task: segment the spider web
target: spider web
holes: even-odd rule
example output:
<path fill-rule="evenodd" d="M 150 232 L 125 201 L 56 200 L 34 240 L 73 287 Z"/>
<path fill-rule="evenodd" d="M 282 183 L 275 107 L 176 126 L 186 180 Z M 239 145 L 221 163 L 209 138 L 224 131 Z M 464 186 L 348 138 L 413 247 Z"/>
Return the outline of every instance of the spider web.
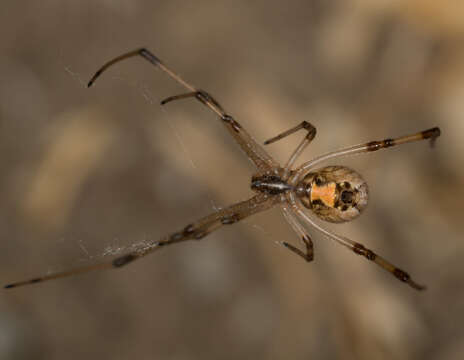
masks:
<path fill-rule="evenodd" d="M 153 242 L 146 238 L 127 245 L 121 244 L 120 239 L 114 239 L 111 243 L 104 247 L 102 251 L 97 254 L 94 254 L 85 246 L 83 239 L 77 240 L 77 245 L 85 256 L 79 260 L 82 261 L 96 260 L 104 258 L 116 256 L 122 254 L 141 250 L 152 246 Z M 134 90 L 150 105 L 155 105 L 159 106 L 160 100 L 153 94 L 148 85 L 144 82 L 137 81 L 117 73 L 109 76 L 109 81 L 118 81 L 124 83 L 129 89 Z M 198 171 L 198 167 L 184 141 L 176 123 L 168 120 L 168 125 L 176 140 L 183 155 L 187 159 L 190 166 L 194 171 Z M 64 64 L 62 55 L 60 50 L 59 56 L 59 60 L 64 71 L 83 88 L 87 88 L 88 75 L 83 76 L 80 72 L 74 70 L 72 65 Z M 206 195 L 208 201 L 214 211 L 220 211 L 221 207 L 217 205 L 215 200 L 211 196 Z M 161 106 L 161 111 L 167 113 L 167 109 Z"/>

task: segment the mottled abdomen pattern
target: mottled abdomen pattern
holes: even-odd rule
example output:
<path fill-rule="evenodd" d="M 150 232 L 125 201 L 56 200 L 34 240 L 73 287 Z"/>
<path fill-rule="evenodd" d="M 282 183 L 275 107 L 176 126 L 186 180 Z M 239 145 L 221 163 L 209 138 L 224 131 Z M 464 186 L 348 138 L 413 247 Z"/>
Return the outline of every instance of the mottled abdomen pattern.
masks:
<path fill-rule="evenodd" d="M 300 183 L 298 187 L 298 194 L 304 206 L 311 210 L 321 219 L 330 222 L 337 223 L 349 221 L 357 217 L 367 205 L 368 199 L 368 186 L 364 179 L 356 172 L 348 167 L 340 166 L 328 166 L 314 171 L 307 174 Z"/>

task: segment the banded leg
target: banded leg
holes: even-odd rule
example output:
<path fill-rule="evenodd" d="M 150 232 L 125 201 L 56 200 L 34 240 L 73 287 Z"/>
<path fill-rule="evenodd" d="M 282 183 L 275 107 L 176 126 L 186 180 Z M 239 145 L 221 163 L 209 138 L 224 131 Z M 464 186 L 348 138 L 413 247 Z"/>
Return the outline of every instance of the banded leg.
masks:
<path fill-rule="evenodd" d="M 395 266 L 385 259 L 359 243 L 347 238 L 331 232 L 321 227 L 309 217 L 306 214 L 299 204 L 296 203 L 294 195 L 290 193 L 287 196 L 292 210 L 304 221 L 328 237 L 351 250 L 356 254 L 364 256 L 367 259 L 375 263 L 385 270 L 389 272 L 398 279 L 406 283 L 413 288 L 417 290 L 424 290 L 425 286 L 417 284 L 416 282 L 412 280 L 409 274 Z"/>
<path fill-rule="evenodd" d="M 266 145 L 273 143 L 287 136 L 292 134 L 301 129 L 305 129 L 308 133 L 299 145 L 295 150 L 289 159 L 284 169 L 284 178 L 287 177 L 294 163 L 301 154 L 314 138 L 316 135 L 316 129 L 313 125 L 306 121 L 304 121 L 296 126 L 288 130 L 283 132 L 272 138 L 264 142 L 265 146 Z"/>
<path fill-rule="evenodd" d="M 243 128 L 233 117 L 226 113 L 220 104 L 210 95 L 206 92 L 198 89 L 184 80 L 170 69 L 157 57 L 144 47 L 121 55 L 111 60 L 102 66 L 89 81 L 88 86 L 90 87 L 100 75 L 112 65 L 120 61 L 136 56 L 140 56 L 166 73 L 172 78 L 188 90 L 188 93 L 169 97 L 161 102 L 162 105 L 172 101 L 191 97 L 195 98 L 209 108 L 218 115 L 229 132 L 242 149 L 259 170 L 265 171 L 280 165 L 269 155 L 261 147 Z"/>
<path fill-rule="evenodd" d="M 376 151 L 381 149 L 416 141 L 430 139 L 432 147 L 439 136 L 440 136 L 441 132 L 438 126 L 415 134 L 404 136 L 392 139 L 391 138 L 379 141 L 372 141 L 367 143 L 348 147 L 319 156 L 305 163 L 298 167 L 290 182 L 294 185 L 298 180 L 306 171 L 323 161 L 348 155 L 352 155 L 362 153 Z"/>
<path fill-rule="evenodd" d="M 143 248 L 118 257 L 109 262 L 97 264 L 34 278 L 29 280 L 17 282 L 3 286 L 6 288 L 10 288 L 42 282 L 54 279 L 67 277 L 91 271 L 121 267 L 152 253 L 166 246 L 189 240 L 200 240 L 223 225 L 227 225 L 235 223 L 247 217 L 270 208 L 278 200 L 277 197 L 267 198 L 262 195 L 258 195 L 248 200 L 233 205 L 203 218 L 194 223 L 188 225 L 180 231 L 174 233 L 152 242 Z"/>

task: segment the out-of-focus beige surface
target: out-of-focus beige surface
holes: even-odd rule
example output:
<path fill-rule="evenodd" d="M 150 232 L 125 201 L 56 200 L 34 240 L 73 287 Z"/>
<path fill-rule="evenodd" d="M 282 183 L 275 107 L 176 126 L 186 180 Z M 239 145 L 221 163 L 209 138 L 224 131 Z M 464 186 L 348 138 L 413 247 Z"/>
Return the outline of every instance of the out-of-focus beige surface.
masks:
<path fill-rule="evenodd" d="M 358 256 L 312 232 L 316 260 L 309 264 L 274 243 L 299 240 L 275 209 L 219 231 L 200 242 L 182 243 L 120 270 L 102 272 L 6 291 L 0 293 L 0 359 L 442 359 L 462 359 L 464 355 L 463 205 L 464 103 L 464 9 L 461 1 L 335 1 L 89 1 L 4 2 L 0 14 L 0 188 L 1 284 L 106 260 L 147 239 L 155 239 L 219 208 L 250 196 L 249 181 L 254 170 L 214 115 L 190 99 L 160 108 L 159 100 L 183 91 L 176 83 L 141 59 L 131 59 L 106 72 L 90 90 L 85 86 L 92 73 L 109 58 L 144 45 L 189 81 L 211 93 L 260 143 L 306 119 L 318 128 L 318 136 L 305 153 L 305 159 L 343 146 L 402 135 L 439 125 L 443 132 L 433 150 L 424 142 L 336 161 L 359 170 L 370 185 L 370 204 L 364 215 L 350 224 L 326 226 L 365 244 L 411 273 L 416 280 L 429 286 L 425 293 L 416 292 Z M 303 135 L 298 133 L 268 148 L 279 161 L 284 163 Z"/>

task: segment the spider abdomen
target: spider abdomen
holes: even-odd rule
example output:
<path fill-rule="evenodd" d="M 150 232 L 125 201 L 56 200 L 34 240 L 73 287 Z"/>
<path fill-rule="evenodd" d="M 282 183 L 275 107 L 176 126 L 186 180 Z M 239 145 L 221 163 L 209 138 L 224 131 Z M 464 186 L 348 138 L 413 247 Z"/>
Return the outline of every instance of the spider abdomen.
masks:
<path fill-rule="evenodd" d="M 313 211 L 317 216 L 323 220 L 336 223 L 349 221 L 359 216 L 368 203 L 368 186 L 364 179 L 356 172 L 348 167 L 340 166 L 328 166 L 309 173 L 302 179 L 297 188 L 297 193 L 301 201 L 305 207 Z"/>

